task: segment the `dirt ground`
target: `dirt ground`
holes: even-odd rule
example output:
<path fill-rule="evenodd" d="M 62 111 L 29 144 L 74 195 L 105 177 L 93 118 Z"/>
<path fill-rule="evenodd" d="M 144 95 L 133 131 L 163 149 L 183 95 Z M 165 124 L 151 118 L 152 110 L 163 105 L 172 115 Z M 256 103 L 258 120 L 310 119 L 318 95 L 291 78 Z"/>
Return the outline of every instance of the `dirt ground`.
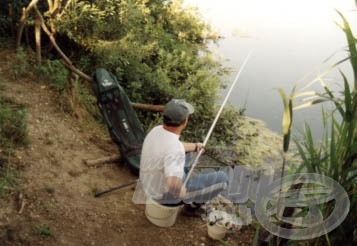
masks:
<path fill-rule="evenodd" d="M 18 166 L 20 177 L 20 190 L 9 196 L 0 199 L 0 245 L 186 245 L 250 245 L 254 234 L 252 226 L 243 227 L 240 231 L 226 236 L 221 242 L 210 239 L 207 234 L 206 224 L 203 219 L 179 216 L 174 226 L 167 228 L 160 228 L 150 223 L 144 215 L 144 205 L 136 205 L 131 201 L 135 186 L 128 187 L 99 198 L 94 198 L 94 193 L 99 190 L 104 190 L 132 180 L 138 178 L 130 173 L 123 163 L 113 163 L 92 167 L 87 166 L 83 161 L 105 157 L 118 153 L 116 146 L 110 141 L 107 133 L 99 129 L 95 124 L 82 124 L 76 118 L 65 113 L 58 106 L 57 96 L 45 85 L 35 82 L 29 76 L 15 80 L 9 75 L 9 64 L 14 58 L 14 52 L 0 51 L 0 75 L 1 95 L 8 97 L 19 103 L 26 105 L 28 116 L 28 127 L 30 143 L 28 147 L 16 150 L 12 163 Z"/>

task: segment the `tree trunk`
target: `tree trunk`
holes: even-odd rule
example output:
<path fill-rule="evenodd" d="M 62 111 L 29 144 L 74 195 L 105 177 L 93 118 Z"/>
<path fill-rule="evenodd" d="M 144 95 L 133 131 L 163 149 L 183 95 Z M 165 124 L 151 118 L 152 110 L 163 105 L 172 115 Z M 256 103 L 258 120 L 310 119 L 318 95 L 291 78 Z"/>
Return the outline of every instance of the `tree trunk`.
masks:
<path fill-rule="evenodd" d="M 42 63 L 41 48 L 41 22 L 40 18 L 36 12 L 35 19 L 35 33 L 36 51 L 36 59 L 38 64 L 40 65 Z"/>
<path fill-rule="evenodd" d="M 21 44 L 21 40 L 23 31 L 27 18 L 28 14 L 31 10 L 37 4 L 38 0 L 32 0 L 28 6 L 26 7 L 28 8 L 23 8 L 23 13 L 20 19 L 20 24 L 19 29 L 17 35 L 16 48 L 19 48 Z"/>

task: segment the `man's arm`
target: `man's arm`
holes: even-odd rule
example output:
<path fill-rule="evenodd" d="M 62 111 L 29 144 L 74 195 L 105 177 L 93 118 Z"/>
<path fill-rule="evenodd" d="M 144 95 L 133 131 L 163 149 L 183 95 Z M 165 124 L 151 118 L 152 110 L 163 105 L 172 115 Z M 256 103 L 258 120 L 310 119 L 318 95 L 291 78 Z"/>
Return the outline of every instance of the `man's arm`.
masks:
<path fill-rule="evenodd" d="M 200 151 L 204 147 L 203 143 L 192 143 L 182 142 L 182 143 L 184 146 L 185 152 L 196 152 Z"/>
<path fill-rule="evenodd" d="M 174 176 L 170 176 L 166 178 L 166 180 L 168 189 L 168 193 L 169 192 L 175 196 L 177 198 L 183 199 L 186 195 L 186 189 L 187 188 L 183 187 L 183 183 L 181 178 Z"/>

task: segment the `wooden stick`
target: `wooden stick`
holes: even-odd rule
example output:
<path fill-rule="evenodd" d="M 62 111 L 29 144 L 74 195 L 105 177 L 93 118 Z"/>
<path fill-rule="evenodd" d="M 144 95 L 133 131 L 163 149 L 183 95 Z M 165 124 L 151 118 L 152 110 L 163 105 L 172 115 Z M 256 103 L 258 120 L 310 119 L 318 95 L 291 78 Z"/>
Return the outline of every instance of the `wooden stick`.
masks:
<path fill-rule="evenodd" d="M 164 105 L 152 105 L 148 104 L 136 103 L 133 102 L 131 103 L 134 108 L 139 109 L 153 111 L 158 112 L 162 112 L 164 108 Z"/>
<path fill-rule="evenodd" d="M 117 154 L 114 155 L 97 159 L 93 160 L 84 160 L 84 162 L 87 166 L 91 167 L 101 165 L 112 162 L 116 162 L 120 160 L 120 156 Z"/>
<path fill-rule="evenodd" d="M 18 214 L 22 214 L 25 206 L 26 201 L 25 203 L 25 198 L 24 198 L 22 193 L 20 193 L 19 196 L 20 208 L 18 212 Z"/>
<path fill-rule="evenodd" d="M 38 14 L 35 14 L 35 35 L 36 59 L 38 64 L 40 65 L 42 63 L 41 46 L 41 22 L 40 18 Z"/>

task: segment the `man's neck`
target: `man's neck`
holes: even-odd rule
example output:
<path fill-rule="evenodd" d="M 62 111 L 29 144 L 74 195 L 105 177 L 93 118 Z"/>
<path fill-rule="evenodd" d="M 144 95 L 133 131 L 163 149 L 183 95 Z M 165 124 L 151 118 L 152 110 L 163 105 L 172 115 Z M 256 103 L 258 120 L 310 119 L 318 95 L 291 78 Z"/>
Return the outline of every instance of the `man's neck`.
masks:
<path fill-rule="evenodd" d="M 163 125 L 163 128 L 168 131 L 178 135 L 180 135 L 182 131 L 181 127 L 173 127 L 171 126 Z"/>

